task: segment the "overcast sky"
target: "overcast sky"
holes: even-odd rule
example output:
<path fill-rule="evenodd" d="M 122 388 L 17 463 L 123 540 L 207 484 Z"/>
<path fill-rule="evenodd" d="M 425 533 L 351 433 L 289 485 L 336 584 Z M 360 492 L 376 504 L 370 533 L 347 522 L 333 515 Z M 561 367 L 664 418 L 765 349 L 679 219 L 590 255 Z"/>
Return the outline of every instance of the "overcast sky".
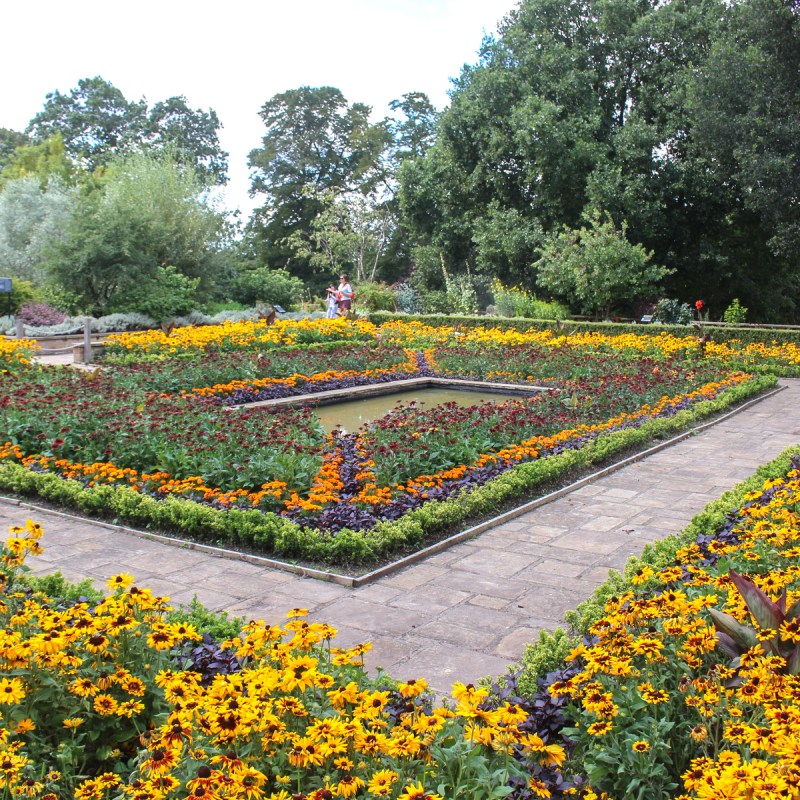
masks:
<path fill-rule="evenodd" d="M 226 203 L 249 214 L 247 153 L 261 142 L 264 129 L 257 111 L 274 94 L 301 86 L 333 86 L 341 89 L 348 101 L 370 104 L 377 119 L 389 114 L 388 103 L 410 91 L 424 91 L 439 110 L 447 103 L 451 77 L 457 77 L 464 63 L 475 64 L 483 35 L 495 32 L 498 21 L 516 4 L 514 0 L 231 0 L 213 3 L 182 0 L 141 0 L 134 4 L 113 4 L 96 0 L 41 0 L 35 4 L 5 3 L 2 15 L 5 33 L 0 51 L 1 86 L 0 127 L 23 130 L 33 116 L 41 110 L 47 93 L 56 90 L 67 93 L 83 78 L 100 76 L 120 89 L 129 101 L 144 98 L 151 104 L 175 95 L 185 95 L 191 108 L 214 109 L 222 122 L 221 143 L 231 155 Z"/>

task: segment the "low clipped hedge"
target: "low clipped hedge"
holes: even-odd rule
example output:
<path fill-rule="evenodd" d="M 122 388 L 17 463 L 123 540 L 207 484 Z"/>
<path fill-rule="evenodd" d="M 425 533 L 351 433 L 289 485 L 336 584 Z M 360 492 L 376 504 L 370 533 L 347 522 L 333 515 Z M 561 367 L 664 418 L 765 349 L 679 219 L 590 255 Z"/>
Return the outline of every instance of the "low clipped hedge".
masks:
<path fill-rule="evenodd" d="M 450 532 L 471 520 L 496 514 L 504 506 L 535 494 L 543 487 L 612 460 L 621 453 L 643 449 L 649 442 L 669 437 L 776 384 L 775 376 L 762 376 L 726 390 L 720 397 L 699 403 L 668 418 L 653 419 L 640 426 L 603 435 L 581 448 L 521 464 L 471 491 L 444 501 L 429 502 L 394 521 L 381 522 L 369 531 L 355 532 L 345 528 L 333 536 L 269 513 L 236 509 L 220 510 L 177 497 L 157 499 L 123 487 L 102 486 L 84 487 L 81 483 L 11 463 L 0 464 L 0 490 L 23 496 L 36 496 L 87 515 L 181 536 L 198 542 L 242 549 L 290 560 L 335 565 L 353 571 L 413 550 Z"/>

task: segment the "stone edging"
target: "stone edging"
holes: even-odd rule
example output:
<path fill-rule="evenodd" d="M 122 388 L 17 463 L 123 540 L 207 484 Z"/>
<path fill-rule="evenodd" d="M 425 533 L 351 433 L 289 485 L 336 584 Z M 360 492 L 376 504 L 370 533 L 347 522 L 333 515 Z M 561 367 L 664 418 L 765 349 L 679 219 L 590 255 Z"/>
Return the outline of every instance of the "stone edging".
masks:
<path fill-rule="evenodd" d="M 359 576 L 351 576 L 312 568 L 268 558 L 140 530 L 105 522 L 92 520 L 28 503 L 17 499 L 0 496 L 0 501 L 21 507 L 75 521 L 99 526 L 169 545 L 206 553 L 219 557 L 242 561 L 258 566 L 273 568 L 301 576 L 329 582 L 352 588 L 360 587 L 447 549 L 451 546 L 470 539 L 497 525 L 509 521 L 578 489 L 701 432 L 731 417 L 784 390 L 786 386 L 778 386 L 773 390 L 748 401 L 718 418 L 683 432 L 667 440 L 601 469 L 564 487 L 480 523 L 421 550 Z"/>

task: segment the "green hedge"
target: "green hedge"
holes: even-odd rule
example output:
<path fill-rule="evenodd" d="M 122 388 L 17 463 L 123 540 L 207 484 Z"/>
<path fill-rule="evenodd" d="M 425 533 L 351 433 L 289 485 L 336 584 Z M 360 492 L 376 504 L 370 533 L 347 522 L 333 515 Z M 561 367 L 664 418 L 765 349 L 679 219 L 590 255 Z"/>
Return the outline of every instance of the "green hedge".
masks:
<path fill-rule="evenodd" d="M 651 420 L 640 427 L 609 433 L 582 448 L 522 464 L 477 488 L 444 501 L 430 502 L 395 521 L 381 522 L 368 532 L 355 532 L 345 529 L 333 536 L 268 513 L 251 510 L 218 510 L 183 498 L 169 497 L 159 500 L 125 487 L 99 486 L 88 489 L 76 481 L 26 469 L 22 465 L 11 463 L 0 464 L 0 489 L 24 496 L 37 496 L 88 515 L 182 536 L 192 540 L 224 547 L 241 548 L 289 560 L 295 559 L 347 568 L 362 567 L 401 554 L 477 518 L 495 515 L 504 505 L 533 494 L 544 485 L 606 462 L 626 450 L 641 449 L 653 440 L 668 437 L 777 383 L 774 376 L 763 376 L 731 388 L 714 400 L 702 402 L 671 417 Z"/>

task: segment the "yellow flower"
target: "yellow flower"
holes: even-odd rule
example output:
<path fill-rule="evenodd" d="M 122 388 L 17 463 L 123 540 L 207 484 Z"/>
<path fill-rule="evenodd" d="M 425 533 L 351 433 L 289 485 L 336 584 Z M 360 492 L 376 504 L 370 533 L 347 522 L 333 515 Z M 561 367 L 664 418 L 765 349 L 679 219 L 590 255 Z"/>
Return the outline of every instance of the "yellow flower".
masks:
<path fill-rule="evenodd" d="M 401 794 L 399 795 L 397 800 L 444 800 L 441 796 L 437 794 L 427 792 L 420 781 L 416 783 L 406 786 Z"/>
<path fill-rule="evenodd" d="M 120 573 L 107 580 L 106 584 L 111 591 L 113 591 L 118 588 L 126 589 L 134 583 L 134 577 L 126 573 Z"/>
<path fill-rule="evenodd" d="M 2 678 L 0 681 L 0 705 L 18 704 L 27 696 L 26 688 L 24 682 L 18 678 Z"/>
<path fill-rule="evenodd" d="M 36 730 L 36 725 L 32 719 L 28 718 L 24 718 L 15 723 L 13 723 L 9 726 L 12 731 L 17 734 L 24 734 Z"/>
<path fill-rule="evenodd" d="M 392 792 L 392 787 L 399 777 L 398 773 L 388 769 L 384 769 L 373 773 L 369 780 L 367 788 L 368 793 L 380 797 L 390 796 Z"/>

